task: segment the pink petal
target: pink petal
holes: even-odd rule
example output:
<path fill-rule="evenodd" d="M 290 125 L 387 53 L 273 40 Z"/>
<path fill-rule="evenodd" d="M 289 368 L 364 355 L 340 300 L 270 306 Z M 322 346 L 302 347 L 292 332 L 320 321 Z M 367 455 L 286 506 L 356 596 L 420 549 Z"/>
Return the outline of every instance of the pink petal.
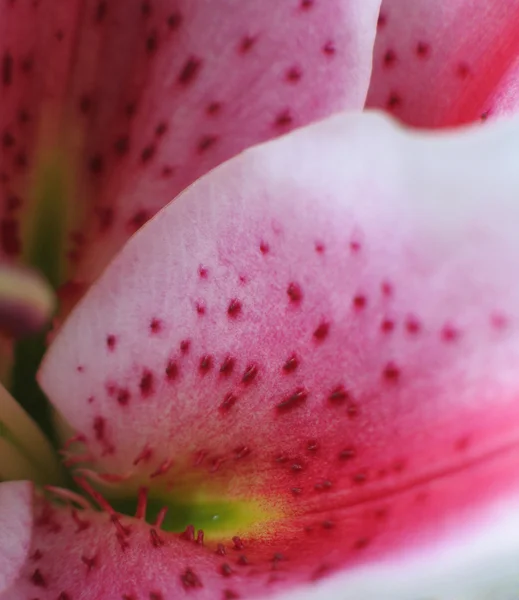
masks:
<path fill-rule="evenodd" d="M 243 541 L 238 538 L 203 543 L 188 539 L 184 535 L 162 532 L 160 528 L 132 518 L 90 510 L 79 510 L 73 507 L 58 507 L 36 495 L 32 531 L 31 548 L 26 548 L 22 565 L 17 565 L 17 579 L 8 587 L 0 588 L 0 599 L 5 600 L 25 600 L 36 597 L 40 600 L 70 600 L 78 598 L 84 600 L 115 599 L 132 600 L 141 599 L 158 600 L 190 598 L 231 600 L 256 595 L 266 590 L 273 592 L 287 586 L 288 581 L 304 574 L 300 560 L 286 568 L 284 557 L 276 554 L 268 543 Z M 30 497 L 21 504 L 23 509 L 31 508 Z M 4 515 L 14 519 L 17 515 L 12 509 Z M 30 490 L 29 484 L 10 484 L 24 487 L 24 491 Z M 18 545 L 22 537 L 13 541 Z"/>
<path fill-rule="evenodd" d="M 0 483 L 0 595 L 6 590 L 17 577 L 20 570 L 25 562 L 30 545 L 32 532 L 31 523 L 31 515 L 32 511 L 31 500 L 32 491 L 30 485 L 22 482 Z"/>
<path fill-rule="evenodd" d="M 298 551 L 287 555 L 287 539 L 281 545 L 285 553 L 276 552 L 271 540 L 235 540 L 211 541 L 200 544 L 181 535 L 168 533 L 137 519 L 69 507 L 55 507 L 39 496 L 35 498 L 33 524 L 28 517 L 26 531 L 34 532 L 25 552 L 25 563 L 20 565 L 10 587 L 0 589 L 1 600 L 25 600 L 37 593 L 40 600 L 54 600 L 80 597 L 84 600 L 97 600 L 102 589 L 102 598 L 198 598 L 223 599 L 259 597 L 305 600 L 340 598 L 346 600 L 378 600 L 382 597 L 397 600 L 414 600 L 426 591 L 436 598 L 449 599 L 455 597 L 485 600 L 489 598 L 511 598 L 518 581 L 517 564 L 518 540 L 512 528 L 517 521 L 517 509 L 500 505 L 501 514 L 491 514 L 491 524 L 483 522 L 483 533 L 476 538 L 449 539 L 447 544 L 417 555 L 389 559 L 381 563 L 342 572 L 334 577 L 309 580 L 309 573 L 313 573 L 309 551 L 315 538 L 307 535 Z M 28 492 L 18 499 L 17 509 L 32 509 L 29 483 L 2 484 L 3 490 L 16 488 Z M 7 516 L 14 518 L 13 506 Z"/>
<path fill-rule="evenodd" d="M 83 461 L 111 481 L 121 475 L 130 491 L 143 484 L 164 495 L 187 497 L 197 491 L 206 496 L 266 503 L 280 512 L 300 548 L 312 538 L 313 576 L 406 550 L 477 518 L 479 511 L 517 489 L 519 422 L 517 366 L 519 314 L 517 223 L 519 218 L 518 123 L 437 137 L 412 135 L 377 116 L 339 116 L 243 154 L 196 183 L 132 239 L 71 316 L 48 353 L 39 376 L 42 386 L 65 419 L 84 437 Z"/>
<path fill-rule="evenodd" d="M 408 124 L 423 127 L 444 127 L 486 119 L 495 114 L 515 112 L 518 100 L 517 81 L 517 61 L 519 57 L 519 38 L 517 34 L 517 21 L 519 17 L 519 2 L 515 0 L 503 3 L 483 0 L 444 0 L 433 2 L 426 0 L 384 0 L 380 13 L 372 77 L 367 104 L 390 112 Z"/>
<path fill-rule="evenodd" d="M 6 198 L 0 222 L 3 252 L 15 256 L 23 250 L 24 236 L 19 220 L 20 211 L 42 198 L 45 183 L 51 181 L 69 206 L 67 252 L 72 265 L 77 266 L 76 278 L 88 284 L 120 246 L 145 221 L 203 173 L 248 146 L 283 133 L 344 108 L 362 108 L 369 80 L 376 18 L 380 0 L 266 0 L 260 3 L 229 0 L 72 1 L 58 7 L 53 0 L 23 0 L 4 4 L 0 48 L 3 70 L 1 106 L 4 153 L 0 170 Z M 84 288 L 68 286 L 68 299 L 75 298 Z"/>
<path fill-rule="evenodd" d="M 419 598 L 432 598 L 439 600 L 510 600 L 516 599 L 519 586 L 519 572 L 517 568 L 519 557 L 519 517 L 517 509 L 517 495 L 508 502 L 500 504 L 480 517 L 473 527 L 461 530 L 454 528 L 441 544 L 432 546 L 428 551 L 394 558 L 389 557 L 384 561 L 351 571 L 344 571 L 331 578 L 321 580 L 312 586 L 295 587 L 293 591 L 273 596 L 277 600 L 326 600 L 338 598 L 342 600 L 415 600 Z"/>

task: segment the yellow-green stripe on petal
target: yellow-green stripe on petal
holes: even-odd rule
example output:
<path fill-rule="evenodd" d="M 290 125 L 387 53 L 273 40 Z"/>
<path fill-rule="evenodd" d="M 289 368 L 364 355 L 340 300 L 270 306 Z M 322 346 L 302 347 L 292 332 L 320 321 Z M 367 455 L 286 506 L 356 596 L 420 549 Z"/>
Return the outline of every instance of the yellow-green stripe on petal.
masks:
<path fill-rule="evenodd" d="M 38 483 L 57 484 L 61 482 L 61 472 L 57 458 L 49 442 L 35 423 L 5 389 L 0 386 L 0 480 L 13 479 L 30 479 Z"/>
<path fill-rule="evenodd" d="M 55 295 L 49 284 L 37 273 L 31 270 L 6 263 L 0 263 L 0 331 L 10 336 L 18 337 L 39 331 L 49 319 L 55 309 Z"/>

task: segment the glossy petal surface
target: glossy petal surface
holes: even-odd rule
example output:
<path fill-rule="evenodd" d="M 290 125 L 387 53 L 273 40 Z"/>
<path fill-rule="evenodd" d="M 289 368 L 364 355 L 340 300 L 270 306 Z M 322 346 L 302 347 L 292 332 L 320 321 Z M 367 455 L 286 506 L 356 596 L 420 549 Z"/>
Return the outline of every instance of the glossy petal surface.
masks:
<path fill-rule="evenodd" d="M 3 137 L 1 170 L 5 199 L 0 220 L 2 253 L 15 257 L 21 253 L 58 282 L 76 272 L 75 285 L 65 288 L 65 297 L 72 304 L 84 288 L 80 284 L 89 283 L 123 242 L 160 208 L 203 173 L 248 146 L 280 134 L 341 109 L 362 107 L 367 90 L 379 0 L 331 0 L 327 2 L 292 0 L 241 3 L 233 0 L 79 1 L 65 2 L 21 0 L 3 4 L 0 25 L 2 70 L 1 133 Z M 43 250 L 54 246 L 57 251 L 40 265 Z"/>
<path fill-rule="evenodd" d="M 424 0 L 385 0 L 382 4 L 375 47 L 373 75 L 368 96 L 368 106 L 387 110 L 408 124 L 423 127 L 439 127 L 452 126 L 516 112 L 518 103 L 517 62 L 519 55 L 519 38 L 518 33 L 519 3 L 514 0 L 510 2 L 488 2 L 484 0 L 442 0 L 435 2 Z"/>
<path fill-rule="evenodd" d="M 266 515 L 261 531 L 271 531 L 273 522 L 284 522 L 300 550 L 315 541 L 321 551 L 313 556 L 316 574 L 411 548 L 478 517 L 479 511 L 515 490 L 518 482 L 509 476 L 519 465 L 517 350 L 519 290 L 509 275 L 517 270 L 518 123 L 455 135 L 420 137 L 400 130 L 377 115 L 341 116 L 246 153 L 200 180 L 133 238 L 72 315 L 48 353 L 39 377 L 44 389 L 81 438 L 85 448 L 77 459 L 112 483 L 123 478 L 127 490 L 146 484 L 160 497 L 262 503 Z"/>

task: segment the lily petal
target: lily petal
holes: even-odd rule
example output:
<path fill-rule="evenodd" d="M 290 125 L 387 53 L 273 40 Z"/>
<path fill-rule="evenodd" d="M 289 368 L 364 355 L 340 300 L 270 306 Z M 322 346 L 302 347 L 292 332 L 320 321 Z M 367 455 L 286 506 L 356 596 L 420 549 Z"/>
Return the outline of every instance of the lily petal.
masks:
<path fill-rule="evenodd" d="M 53 600 L 79 597 L 83 600 L 107 600 L 144 598 L 152 600 L 195 598 L 202 600 L 234 600 L 239 598 L 256 597 L 266 592 L 273 593 L 308 578 L 309 551 L 303 548 L 289 559 L 273 549 L 271 540 L 251 542 L 238 538 L 206 543 L 199 534 L 196 540 L 182 534 L 174 534 L 162 531 L 158 525 L 149 525 L 141 518 L 130 518 L 108 511 L 79 510 L 72 505 L 64 507 L 52 504 L 40 494 L 31 495 L 31 485 L 25 482 L 23 490 L 29 498 L 23 498 L 20 511 L 33 513 L 33 518 L 21 533 L 32 531 L 29 548 L 24 547 L 26 560 L 18 569 L 17 578 L 0 596 L 1 600 L 25 600 L 36 596 L 41 600 Z M 290 540 L 286 538 L 284 547 L 290 546 Z M 4 493 L 11 491 L 11 487 L 6 487 Z"/>
<path fill-rule="evenodd" d="M 499 115 L 516 112 L 518 103 L 518 79 L 519 41 L 516 24 L 519 17 L 519 3 L 515 0 L 503 3 L 480 0 L 443 0 L 433 3 L 426 0 L 384 0 L 379 19 L 372 78 L 367 102 L 368 106 L 385 109 L 409 124 L 421 127 L 445 127 L 486 119 Z"/>
<path fill-rule="evenodd" d="M 0 485 L 3 513 L 9 519 L 7 531 L 14 533 L 12 538 L 3 537 L 3 552 L 19 558 L 14 565 L 2 557 L 2 566 L 10 565 L 12 575 L 8 584 L 0 587 L 0 598 L 11 600 L 25 599 L 37 591 L 40 600 L 55 599 L 61 593 L 73 598 L 77 589 L 81 589 L 83 600 L 95 599 L 99 589 L 103 590 L 104 598 L 139 597 L 162 598 L 170 596 L 177 598 L 188 597 L 196 590 L 198 598 L 241 598 L 257 596 L 282 599 L 313 600 L 324 598 L 409 600 L 423 596 L 424 591 L 438 599 L 480 600 L 513 598 L 519 582 L 516 566 L 519 544 L 514 527 L 517 522 L 517 507 L 502 506 L 479 528 L 484 531 L 456 539 L 448 539 L 446 544 L 415 556 L 406 556 L 345 572 L 330 578 L 307 582 L 305 586 L 276 594 L 276 590 L 301 581 L 301 552 L 296 557 L 297 571 L 284 554 L 274 553 L 269 545 L 237 549 L 235 541 L 227 540 L 223 543 L 204 545 L 186 537 L 161 531 L 159 526 L 146 524 L 143 520 L 53 505 L 38 494 L 33 502 L 31 484 L 21 482 Z M 251 567 L 243 560 L 244 552 L 254 561 Z"/>
<path fill-rule="evenodd" d="M 41 261 L 41 248 L 55 247 L 57 252 L 40 267 L 54 283 L 72 275 L 83 284 L 89 283 L 123 242 L 151 216 L 199 176 L 246 147 L 342 109 L 363 107 L 369 79 L 376 18 L 380 0 L 293 0 L 237 3 L 233 0 L 98 1 L 72 2 L 58 9 L 53 1 L 26 1 L 4 4 L 0 52 L 3 68 L 1 116 L 3 141 L 2 177 L 8 200 L 2 212 L 3 253 L 24 255 L 33 265 Z M 82 289 L 78 282 L 67 291 Z M 24 210 L 27 219 L 19 223 Z M 65 253 L 70 262 L 63 265 Z"/>
<path fill-rule="evenodd" d="M 86 464 L 113 483 L 124 478 L 120 491 L 149 487 L 156 496 L 175 503 L 181 499 L 210 505 L 217 499 L 251 509 L 263 531 L 271 532 L 280 521 L 301 549 L 311 531 L 321 550 L 312 545 L 313 574 L 355 565 L 430 542 L 475 519 L 481 510 L 517 491 L 516 471 L 519 463 L 518 345 L 519 289 L 515 284 L 519 255 L 517 251 L 519 126 L 517 122 L 457 134 L 417 136 L 376 115 L 338 116 L 249 151 L 198 181 L 137 234 L 92 288 L 64 326 L 45 358 L 39 380 L 55 406 L 84 439 Z"/>
<path fill-rule="evenodd" d="M 440 600 L 514 600 L 518 597 L 519 575 L 517 567 L 519 556 L 519 537 L 517 533 L 519 525 L 516 496 L 512 500 L 498 505 L 479 518 L 473 527 L 460 530 L 455 529 L 444 539 L 442 544 L 435 545 L 426 552 L 421 552 L 383 561 L 352 571 L 348 571 L 305 587 L 296 587 L 293 591 L 274 596 L 278 600 L 327 600 L 331 598 L 343 600 L 415 600 L 419 598 L 432 598 Z"/>
<path fill-rule="evenodd" d="M 22 482 L 14 483 L 0 483 L 0 530 L 2 534 L 0 540 L 0 596 L 6 590 L 17 577 L 26 560 L 27 554 L 30 546 L 32 529 L 31 525 L 32 517 L 31 497 L 32 493 L 30 486 Z"/>

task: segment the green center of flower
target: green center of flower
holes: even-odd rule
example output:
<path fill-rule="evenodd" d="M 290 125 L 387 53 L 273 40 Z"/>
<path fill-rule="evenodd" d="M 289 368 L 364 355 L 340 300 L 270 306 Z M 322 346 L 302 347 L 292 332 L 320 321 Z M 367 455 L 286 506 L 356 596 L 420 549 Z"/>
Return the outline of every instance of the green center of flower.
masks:
<path fill-rule="evenodd" d="M 242 532 L 261 534 L 268 524 L 280 517 L 276 510 L 259 501 L 250 499 L 245 500 L 205 498 L 201 496 L 194 496 L 185 499 L 175 498 L 163 498 L 150 496 L 147 503 L 146 520 L 150 523 L 154 523 L 163 509 L 168 508 L 162 524 L 162 529 L 169 531 L 181 532 L 192 526 L 197 530 L 203 530 L 205 538 L 216 539 Z M 130 515 L 136 514 L 138 505 L 137 499 L 132 497 L 119 500 L 110 500 L 110 503 L 117 512 Z"/>

